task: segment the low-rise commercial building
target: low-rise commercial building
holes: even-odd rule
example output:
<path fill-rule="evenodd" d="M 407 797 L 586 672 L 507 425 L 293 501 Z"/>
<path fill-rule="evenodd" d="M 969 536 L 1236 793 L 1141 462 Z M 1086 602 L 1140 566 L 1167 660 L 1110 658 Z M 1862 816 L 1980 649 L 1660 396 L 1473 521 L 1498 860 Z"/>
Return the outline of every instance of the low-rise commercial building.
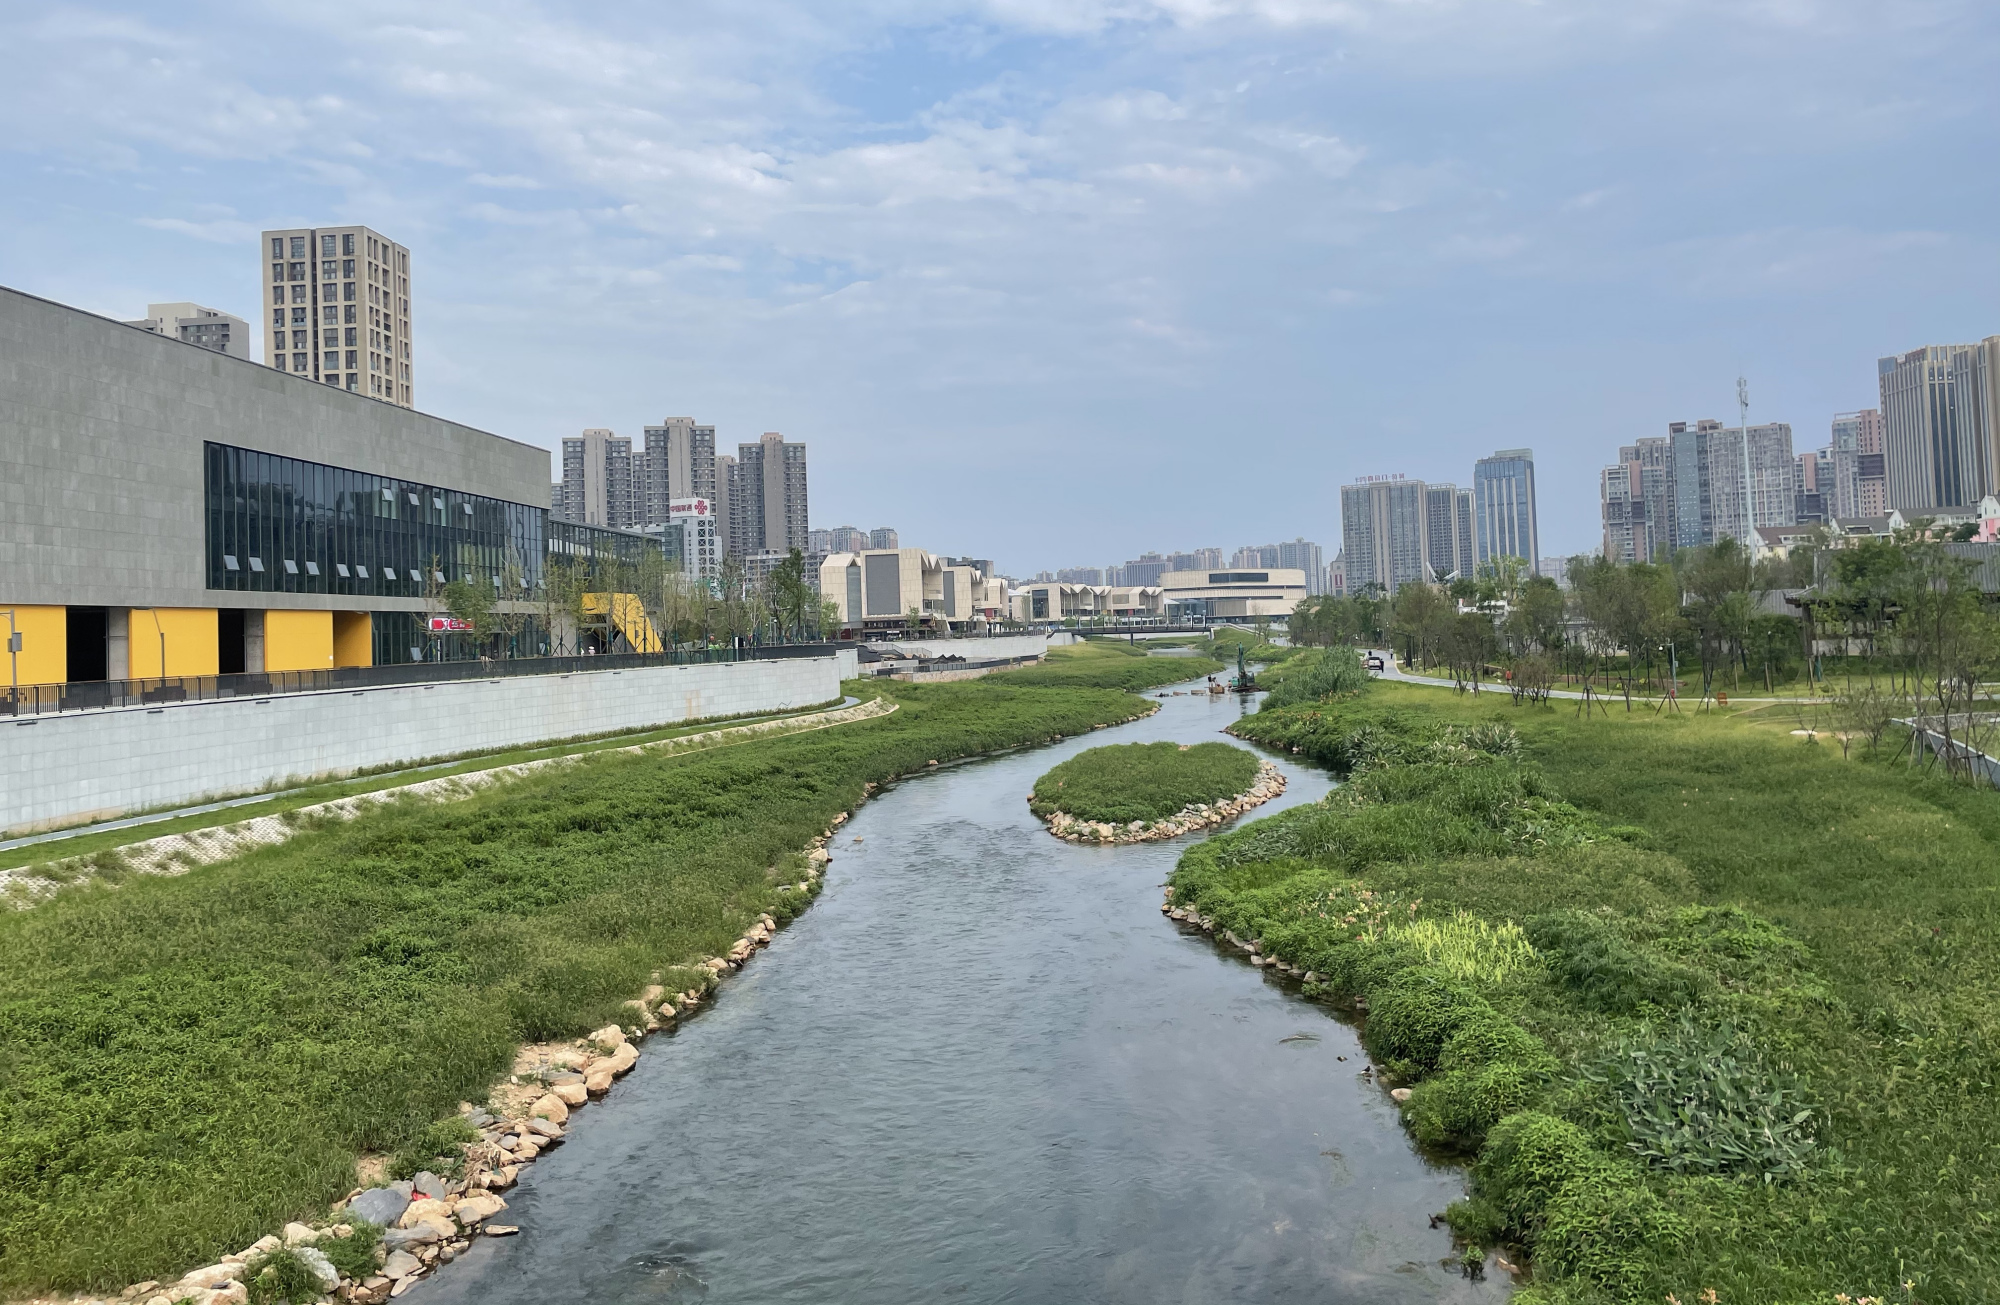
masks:
<path fill-rule="evenodd" d="M 551 520 L 545 501 L 551 466 L 547 450 L 445 420 L 289 369 L 282 371 L 14 291 L 0 288 L 0 619 L 23 635 L 19 652 L 0 671 L 24 685 L 337 668 L 413 661 L 438 654 L 434 629 L 446 585 L 478 585 L 518 612 L 538 586 L 549 554 L 592 560 L 650 546 L 640 537 Z"/>
<path fill-rule="evenodd" d="M 1256 570 L 1200 571 L 1176 571 L 1164 573 L 1161 583 L 1166 615 L 1172 619 L 1210 620 L 1267 617 L 1287 617 L 1307 595 L 1305 572 L 1297 569 L 1272 568 Z"/>

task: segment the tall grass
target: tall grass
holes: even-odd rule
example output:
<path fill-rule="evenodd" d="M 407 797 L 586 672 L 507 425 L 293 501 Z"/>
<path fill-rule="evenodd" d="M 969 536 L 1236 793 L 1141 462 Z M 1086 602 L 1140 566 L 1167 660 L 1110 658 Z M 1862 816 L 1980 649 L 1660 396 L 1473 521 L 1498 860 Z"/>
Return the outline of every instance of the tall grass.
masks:
<path fill-rule="evenodd" d="M 1219 741 L 1187 746 L 1164 742 L 1115 745 L 1089 749 L 1053 768 L 1036 781 L 1030 805 L 1035 814 L 1046 816 L 1061 811 L 1085 820 L 1118 823 L 1164 819 L 1193 804 L 1213 803 L 1247 790 L 1257 778 L 1259 759 L 1249 751 Z"/>
<path fill-rule="evenodd" d="M 1362 701 L 1264 714 L 1245 722 L 1311 754 L 1360 769 L 1328 805 L 1257 822 L 1189 852 L 1175 887 L 1234 928 L 1301 951 L 1334 993 L 1366 996 L 1370 1045 L 1418 1084 L 1407 1114 L 1420 1139 L 1474 1153 L 1479 1198 L 1454 1218 L 1474 1238 L 1532 1245 L 1541 1301 L 1648 1300 L 1831 1301 L 1834 1293 L 1937 1304 L 1993 1300 L 2000 1263 L 2000 800 L 1933 775 L 1789 735 L 1790 721 L 1753 714 L 1578 717 L 1570 704 L 1527 709 L 1383 683 Z M 1422 902 L 1420 919 L 1522 926 L 1541 960 L 1502 976 L 1443 971 L 1419 950 L 1374 944 L 1342 950 L 1308 905 L 1357 880 L 1381 898 Z M 1504 724 L 1518 731 L 1522 761 L 1498 753 L 1426 761 L 1438 740 Z"/>
<path fill-rule="evenodd" d="M 1052 648 L 1042 664 L 998 673 L 988 678 L 1015 685 L 1068 686 L 1127 689 L 1134 691 L 1220 673 L 1223 663 L 1204 657 L 1149 657 L 1144 647 L 1102 640 Z"/>
<path fill-rule="evenodd" d="M 656 969 L 723 952 L 759 912 L 796 913 L 799 849 L 874 783 L 953 758 L 1129 718 L 1140 704 L 1123 692 L 986 682 L 885 687 L 902 709 L 880 719 L 683 758 L 605 755 L 444 805 L 396 805 L 188 875 L 72 889 L 32 911 L 0 914 L 0 1287 L 99 1287 L 177 1273 L 232 1251 L 349 1190 L 358 1151 L 397 1151 L 463 1098 L 478 1099 L 523 1040 L 572 1036 L 612 1019 Z"/>

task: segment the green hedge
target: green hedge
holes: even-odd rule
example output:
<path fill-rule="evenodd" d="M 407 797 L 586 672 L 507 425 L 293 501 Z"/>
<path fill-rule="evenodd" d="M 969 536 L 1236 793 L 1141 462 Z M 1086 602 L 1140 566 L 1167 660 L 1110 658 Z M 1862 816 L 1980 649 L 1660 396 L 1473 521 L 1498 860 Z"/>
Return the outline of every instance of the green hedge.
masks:
<path fill-rule="evenodd" d="M 1245 792 L 1254 783 L 1260 764 L 1254 753 L 1228 743 L 1210 742 L 1191 746 L 1162 741 L 1091 748 L 1053 768 L 1036 781 L 1030 806 L 1037 815 L 1046 817 L 1060 811 L 1084 820 L 1120 823 L 1165 819 L 1192 804 L 1211 803 Z"/>

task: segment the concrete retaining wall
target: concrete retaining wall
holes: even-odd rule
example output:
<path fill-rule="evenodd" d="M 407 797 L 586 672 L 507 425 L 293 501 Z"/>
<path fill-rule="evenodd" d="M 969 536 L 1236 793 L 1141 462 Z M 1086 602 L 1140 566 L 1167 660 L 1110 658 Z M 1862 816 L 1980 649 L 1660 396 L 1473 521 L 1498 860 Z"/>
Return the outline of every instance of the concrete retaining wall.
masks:
<path fill-rule="evenodd" d="M 884 649 L 893 648 L 908 655 L 927 659 L 952 655 L 975 661 L 1043 656 L 1050 645 L 1051 637 L 1042 632 L 955 639 L 901 640 L 873 645 Z"/>
<path fill-rule="evenodd" d="M 535 676 L 201 702 L 57 715 L 0 724 L 0 830 L 24 830 L 257 790 L 295 779 L 335 776 L 394 763 L 716 717 L 766 713 L 839 699 L 841 678 L 855 674 L 853 653 L 834 656 Z"/>

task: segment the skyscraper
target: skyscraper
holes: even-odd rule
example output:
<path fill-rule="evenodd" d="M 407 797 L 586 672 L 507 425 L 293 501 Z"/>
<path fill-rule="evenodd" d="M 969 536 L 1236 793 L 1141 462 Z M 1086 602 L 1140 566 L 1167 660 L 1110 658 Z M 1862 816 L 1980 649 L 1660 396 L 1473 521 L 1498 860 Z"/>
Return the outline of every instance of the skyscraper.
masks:
<path fill-rule="evenodd" d="M 659 424 L 645 427 L 641 493 L 643 498 L 641 516 L 648 525 L 667 521 L 670 515 L 668 505 L 675 500 L 703 499 L 713 503 L 716 497 L 715 427 L 699 424 L 691 417 L 667 417 Z"/>
<path fill-rule="evenodd" d="M 1533 454 L 1531 449 L 1500 450 L 1475 462 L 1473 478 L 1474 529 L 1477 564 L 1484 564 L 1504 555 L 1524 559 L 1531 574 L 1539 567 L 1539 546 Z"/>
<path fill-rule="evenodd" d="M 1722 427 L 1709 433 L 1709 479 L 1712 533 L 1707 543 L 1725 537 L 1750 542 L 1751 527 L 1795 525 L 1797 468 L 1792 449 L 1792 432 L 1789 423 L 1776 422 L 1740 428 Z M 1752 517 L 1746 523 L 1744 505 L 1744 439 L 1749 441 Z"/>
<path fill-rule="evenodd" d="M 1451 484 L 1426 483 L 1423 490 L 1426 536 L 1426 564 L 1430 578 L 1441 581 L 1453 577 L 1472 578 L 1476 570 L 1472 498 L 1470 493 Z"/>
<path fill-rule="evenodd" d="M 1887 515 L 1883 421 L 1879 410 L 1869 409 L 1835 415 L 1832 420 L 1830 446 L 1834 461 L 1832 514 L 1840 519 Z"/>
<path fill-rule="evenodd" d="M 1618 463 L 1601 472 L 1600 492 L 1605 557 L 1620 561 L 1655 561 L 1676 546 L 1677 509 L 1671 432 L 1668 437 L 1646 437 L 1620 449 Z M 1669 432 L 1685 427 L 1685 423 L 1674 423 Z"/>
<path fill-rule="evenodd" d="M 727 498 L 730 550 L 746 560 L 761 552 L 785 553 L 794 547 L 804 551 L 808 544 L 807 445 L 785 441 L 778 432 L 766 432 L 757 443 L 739 443 L 736 459 L 728 474 L 730 481 Z"/>
<path fill-rule="evenodd" d="M 2000 335 L 1972 345 L 1929 346 L 1877 361 L 1884 431 L 1887 508 L 1904 510 L 1975 505 L 1981 497 L 2000 489 Z"/>
<path fill-rule="evenodd" d="M 1321 546 L 1297 536 L 1293 541 L 1278 543 L 1276 569 L 1298 569 L 1304 571 L 1307 579 L 1307 591 L 1310 596 L 1325 592 L 1326 573 Z"/>
<path fill-rule="evenodd" d="M 583 524 L 634 529 L 641 525 L 643 481 L 634 458 L 630 437 L 620 437 L 607 428 L 588 428 L 577 437 L 564 437 L 562 449 L 563 480 L 559 492 L 563 518 Z"/>
<path fill-rule="evenodd" d="M 1341 487 L 1342 533 L 1346 584 L 1350 594 L 1372 585 L 1391 595 L 1402 583 L 1430 580 L 1424 482 L 1384 475 Z"/>
<path fill-rule="evenodd" d="M 258 280 L 268 285 L 269 327 L 267 361 L 271 366 L 406 407 L 414 407 L 409 250 L 362 225 L 263 232 Z"/>
<path fill-rule="evenodd" d="M 868 532 L 867 548 L 875 550 L 896 550 L 900 547 L 898 533 L 894 528 L 878 527 Z"/>

